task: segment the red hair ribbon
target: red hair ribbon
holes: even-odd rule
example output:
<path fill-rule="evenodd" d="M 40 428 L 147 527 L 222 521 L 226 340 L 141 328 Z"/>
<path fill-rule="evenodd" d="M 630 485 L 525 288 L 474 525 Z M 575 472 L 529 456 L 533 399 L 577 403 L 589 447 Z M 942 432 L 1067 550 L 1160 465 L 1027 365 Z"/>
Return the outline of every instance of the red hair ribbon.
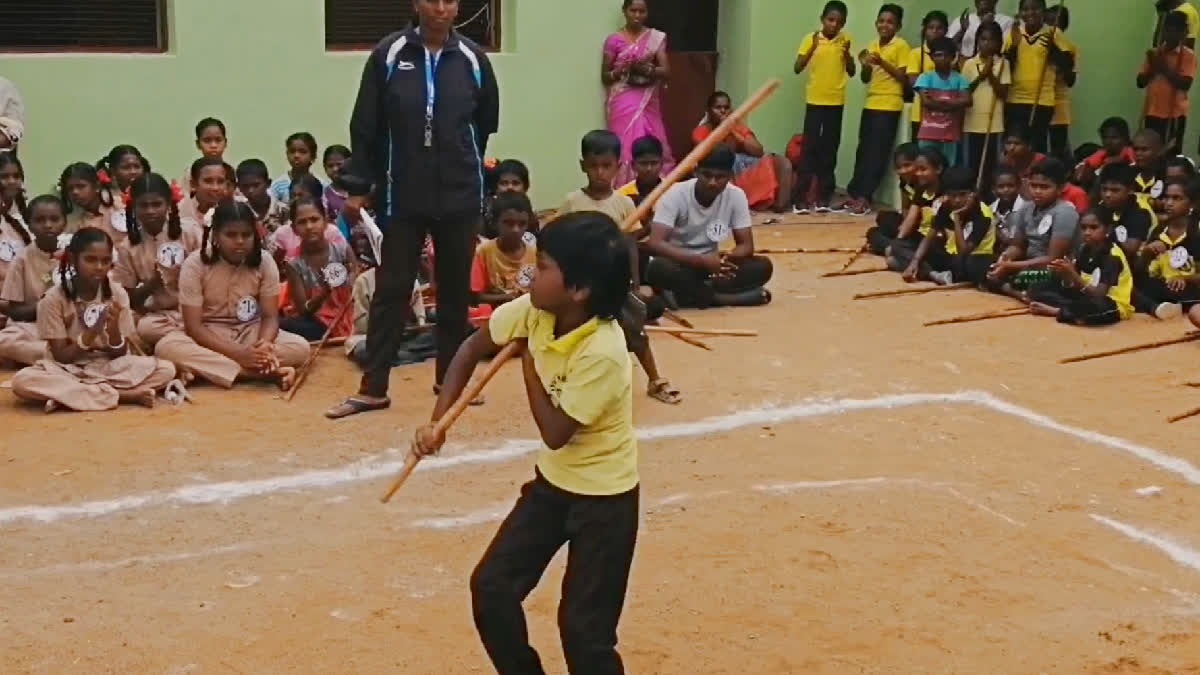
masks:
<path fill-rule="evenodd" d="M 101 185 L 112 185 L 112 180 L 107 170 L 102 169 L 97 172 L 97 176 L 99 181 Z"/>
<path fill-rule="evenodd" d="M 184 197 L 183 189 L 178 183 L 177 181 L 173 180 L 171 184 L 172 197 L 173 201 L 177 204 L 183 201 Z"/>
<path fill-rule="evenodd" d="M 123 204 L 127 209 L 132 205 L 133 201 L 130 188 L 128 188 L 122 192 L 122 196 Z"/>
<path fill-rule="evenodd" d="M 486 158 L 484 161 L 484 167 L 489 170 L 495 169 L 498 164 L 498 160 L 495 158 Z"/>

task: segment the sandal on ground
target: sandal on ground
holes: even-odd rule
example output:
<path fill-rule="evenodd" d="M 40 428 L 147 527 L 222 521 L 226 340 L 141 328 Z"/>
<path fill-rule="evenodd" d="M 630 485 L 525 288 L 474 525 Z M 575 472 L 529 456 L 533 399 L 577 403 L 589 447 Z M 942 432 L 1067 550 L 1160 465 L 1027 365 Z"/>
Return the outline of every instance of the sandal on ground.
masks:
<path fill-rule="evenodd" d="M 354 396 L 350 396 L 341 403 L 325 412 L 325 416 L 330 419 L 340 419 L 367 412 L 382 410 L 389 408 L 391 403 L 390 399 L 384 399 L 376 401 L 368 400 Z"/>
<path fill-rule="evenodd" d="M 647 394 L 652 398 L 661 402 L 673 405 L 677 405 L 681 402 L 682 398 L 680 390 L 672 386 L 668 380 L 663 378 L 649 382 Z"/>
<path fill-rule="evenodd" d="M 182 379 L 174 379 L 165 386 L 162 395 L 165 400 L 175 405 L 180 405 L 186 402 L 192 402 L 192 398 L 185 385 Z"/>
<path fill-rule="evenodd" d="M 468 405 L 473 406 L 483 406 L 486 402 L 486 398 L 481 394 L 469 402 Z M 435 384 L 433 387 L 434 396 L 438 396 L 441 392 L 441 385 Z"/>

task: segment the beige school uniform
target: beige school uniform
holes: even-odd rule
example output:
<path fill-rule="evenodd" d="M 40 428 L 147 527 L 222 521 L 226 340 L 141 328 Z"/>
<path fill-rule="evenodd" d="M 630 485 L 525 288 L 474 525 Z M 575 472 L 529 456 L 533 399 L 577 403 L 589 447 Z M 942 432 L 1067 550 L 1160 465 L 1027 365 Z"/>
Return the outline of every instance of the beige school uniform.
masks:
<path fill-rule="evenodd" d="M 101 206 L 99 214 L 88 213 L 78 206 L 74 206 L 71 213 L 67 217 L 65 232 L 73 234 L 83 228 L 88 227 L 99 229 L 107 233 L 113 241 L 116 246 L 127 239 L 126 212 L 121 206 Z"/>
<path fill-rule="evenodd" d="M 32 244 L 25 247 L 9 269 L 3 285 L 0 289 L 0 300 L 15 304 L 37 303 L 53 284 L 59 261 L 53 256 Z M 45 339 L 39 338 L 35 322 L 10 321 L 0 332 L 0 359 L 6 359 L 25 365 L 31 365 L 43 358 L 47 347 Z"/>
<path fill-rule="evenodd" d="M 278 268 L 270 256 L 264 254 L 259 268 L 253 269 L 243 266 L 233 266 L 221 259 L 210 265 L 204 263 L 199 252 L 190 254 L 181 267 L 178 298 L 181 307 L 201 308 L 203 324 L 221 337 L 239 345 L 249 346 L 257 341 L 262 306 L 278 306 L 280 293 Z M 168 334 L 158 342 L 155 351 L 157 356 L 172 361 L 178 366 L 225 388 L 231 387 L 243 368 L 233 359 L 199 345 L 186 332 L 180 330 Z M 299 336 L 281 330 L 275 340 L 276 353 L 281 365 L 295 367 L 303 364 L 310 352 L 309 343 Z"/>
<path fill-rule="evenodd" d="M 26 237 L 30 236 L 20 211 L 14 202 L 7 213 L 0 213 L 0 286 L 1 288 L 9 269 L 25 247 L 25 239 L 22 235 L 24 232 Z M 0 318 L 0 326 L 4 319 Z"/>
<path fill-rule="evenodd" d="M 79 411 L 101 411 L 117 408 L 120 393 L 143 389 L 161 390 L 175 377 L 176 369 L 172 363 L 152 357 L 127 354 L 115 358 L 98 351 L 90 351 L 77 362 L 65 364 L 56 362 L 47 347 L 45 358 L 17 373 L 12 382 L 13 393 L 23 399 L 34 401 L 54 401 L 68 408 Z M 63 339 L 77 340 L 84 331 L 84 322 L 88 307 L 100 300 L 71 300 L 61 286 L 54 286 L 38 303 L 37 328 L 39 337 L 44 340 Z M 112 284 L 111 308 L 117 312 L 122 335 L 127 340 L 134 335 L 133 316 L 126 291 L 118 285 Z"/>
<path fill-rule="evenodd" d="M 129 240 L 118 246 L 119 254 L 111 276 L 114 282 L 130 290 L 159 276 L 159 268 L 178 271 L 186 257 L 200 248 L 202 233 L 194 224 L 183 223 L 179 240 L 170 239 L 166 225 L 155 237 L 142 230 L 140 243 L 135 245 Z M 185 329 L 179 308 L 177 276 L 176 281 L 169 286 L 161 286 L 145 303 L 146 313 L 137 320 L 137 334 L 148 346 L 152 346 L 170 332 Z"/>

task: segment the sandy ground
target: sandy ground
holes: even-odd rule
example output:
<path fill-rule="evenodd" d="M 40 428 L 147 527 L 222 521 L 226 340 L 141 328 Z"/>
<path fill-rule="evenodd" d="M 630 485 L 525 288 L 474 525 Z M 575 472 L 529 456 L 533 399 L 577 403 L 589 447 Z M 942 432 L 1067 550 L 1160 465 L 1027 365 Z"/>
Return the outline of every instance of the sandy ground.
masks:
<path fill-rule="evenodd" d="M 1060 357 L 1181 335 L 1187 325 L 1140 318 L 1115 328 L 1080 330 L 1029 316 L 926 329 L 922 321 L 1010 306 L 1004 299 L 964 291 L 896 299 L 852 302 L 853 293 L 903 287 L 895 274 L 820 279 L 846 255 L 776 255 L 775 303 L 768 308 L 686 313 L 700 326 L 758 328 L 759 339 L 714 341 L 712 354 L 659 335 L 653 342 L 662 368 L 685 393 L 685 404 L 671 408 L 638 395 L 635 420 L 642 431 L 644 518 L 620 640 L 629 673 L 1200 673 L 1200 419 L 1167 426 L 1165 416 L 1199 405 L 1196 343 L 1076 365 L 1056 365 Z M 531 426 L 517 372 L 507 366 L 489 388 L 487 405 L 466 414 L 442 459 L 427 462 L 390 506 L 377 502 L 412 430 L 430 411 L 432 364 L 394 370 L 392 411 L 334 424 L 319 413 L 355 386 L 357 373 L 339 352 L 330 351 L 294 402 L 286 405 L 266 386 L 240 386 L 231 394 L 200 386 L 190 407 L 46 416 L 0 392 L 0 585 L 0 671 L 57 673 L 490 672 L 471 622 L 466 578 L 524 481 L 531 477 Z M 534 641 L 552 673 L 564 672 L 554 619 L 562 568 L 560 556 L 527 603 Z M 810 222 L 759 228 L 759 246 L 857 246 L 862 222 Z"/>

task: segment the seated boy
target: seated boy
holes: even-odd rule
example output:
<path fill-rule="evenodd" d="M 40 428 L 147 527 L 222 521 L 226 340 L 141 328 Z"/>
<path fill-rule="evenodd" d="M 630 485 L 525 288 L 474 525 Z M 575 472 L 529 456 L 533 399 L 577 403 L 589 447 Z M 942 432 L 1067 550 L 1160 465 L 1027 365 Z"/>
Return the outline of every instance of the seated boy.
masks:
<path fill-rule="evenodd" d="M 1142 246 L 1157 223 L 1157 216 L 1134 194 L 1135 178 L 1138 171 L 1130 164 L 1109 164 L 1101 170 L 1099 176 L 1101 203 L 1095 210 L 1113 235 L 1113 239 L 1124 251 L 1128 259 L 1135 260 Z"/>
<path fill-rule="evenodd" d="M 1095 211 L 1089 211 L 1080 219 L 1081 241 L 1072 259 L 1060 256 L 1047 264 L 1054 277 L 1036 284 L 1028 293 L 1031 312 L 1036 315 L 1054 317 L 1061 323 L 1077 325 L 1103 325 L 1114 324 L 1133 315 L 1132 301 L 1133 279 L 1127 260 L 1120 246 L 1112 242 L 1108 226 Z"/>
<path fill-rule="evenodd" d="M 1013 241 L 987 273 L 987 288 L 1024 300 L 1018 289 L 1028 287 L 1048 276 L 1046 271 L 1050 262 L 1068 256 L 1075 249 L 1079 239 L 1078 228 L 1079 214 L 1073 206 L 1061 198 L 1063 188 L 1066 183 L 1067 169 L 1063 163 L 1055 159 L 1046 159 L 1032 167 L 1027 183 L 1031 201 L 1010 216 L 1013 226 Z"/>
<path fill-rule="evenodd" d="M 1142 129 L 1133 138 L 1134 162 L 1137 172 L 1135 179 L 1135 192 L 1139 195 L 1139 199 L 1157 213 L 1161 210 L 1156 202 L 1162 195 L 1164 187 L 1164 152 L 1162 136 L 1157 132 L 1149 129 Z"/>
<path fill-rule="evenodd" d="M 484 241 L 477 247 L 471 273 L 471 289 L 474 306 L 486 306 L 492 309 L 511 301 L 528 292 L 536 266 L 537 249 L 535 244 L 526 240 L 525 236 L 536 219 L 529 198 L 518 192 L 505 192 L 497 195 L 493 204 L 493 213 L 497 223 L 497 238 Z"/>
<path fill-rule="evenodd" d="M 650 234 L 645 244 L 652 257 L 647 270 L 647 282 L 656 289 L 670 292 L 680 305 L 704 308 L 715 306 L 750 306 L 767 304 L 772 299 L 765 286 L 772 276 L 773 268 L 770 259 L 754 255 L 751 215 L 746 197 L 742 189 L 730 184 L 736 155 L 726 146 L 719 146 L 698 164 L 696 178 L 673 185 L 657 203 Z M 727 253 L 720 253 L 718 245 L 732 233 L 735 247 Z"/>
<path fill-rule="evenodd" d="M 980 202 L 975 189 L 975 172 L 963 166 L 946 170 L 942 177 L 943 200 L 934 217 L 929 234 L 924 237 L 907 269 L 903 273 L 904 281 L 931 280 L 941 285 L 968 281 L 978 285 L 983 283 L 994 257 L 993 251 L 996 239 L 996 230 L 991 209 Z"/>
<path fill-rule="evenodd" d="M 650 194 L 661 182 L 661 175 L 664 151 L 662 142 L 654 136 L 648 135 L 636 140 L 631 149 L 636 175 L 635 180 L 620 188 L 619 192 L 630 197 L 635 205 L 640 205 L 644 198 Z"/>
<path fill-rule="evenodd" d="M 1081 161 L 1075 169 L 1075 179 L 1078 184 L 1089 189 L 1094 183 L 1096 176 L 1103 168 L 1112 164 L 1131 164 L 1135 161 L 1128 122 L 1120 117 L 1109 117 L 1102 122 L 1099 129 L 1102 147 Z"/>

